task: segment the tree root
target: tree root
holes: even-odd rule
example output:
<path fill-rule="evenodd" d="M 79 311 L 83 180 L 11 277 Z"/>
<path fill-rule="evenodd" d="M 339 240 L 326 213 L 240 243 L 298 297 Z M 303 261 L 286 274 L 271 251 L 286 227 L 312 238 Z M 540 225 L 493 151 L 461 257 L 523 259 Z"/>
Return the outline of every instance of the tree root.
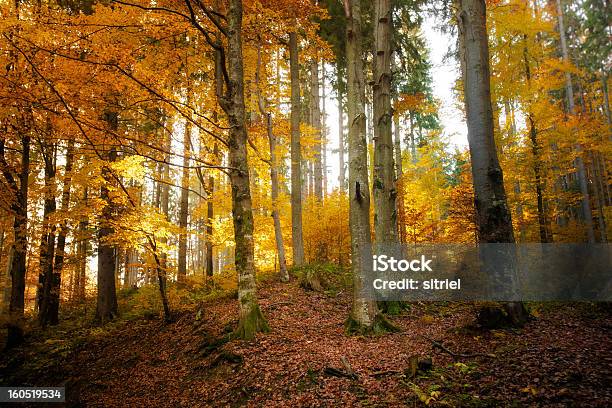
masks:
<path fill-rule="evenodd" d="M 350 315 L 345 324 L 345 332 L 349 335 L 381 335 L 387 333 L 393 333 L 401 331 L 397 326 L 393 325 L 383 314 L 379 313 L 375 316 L 373 324 L 369 326 L 361 324 Z"/>
<path fill-rule="evenodd" d="M 247 315 L 241 317 L 236 328 L 231 335 L 231 339 L 253 340 L 257 332 L 266 333 L 270 331 L 270 328 L 267 321 L 262 312 L 258 304 L 255 304 Z"/>

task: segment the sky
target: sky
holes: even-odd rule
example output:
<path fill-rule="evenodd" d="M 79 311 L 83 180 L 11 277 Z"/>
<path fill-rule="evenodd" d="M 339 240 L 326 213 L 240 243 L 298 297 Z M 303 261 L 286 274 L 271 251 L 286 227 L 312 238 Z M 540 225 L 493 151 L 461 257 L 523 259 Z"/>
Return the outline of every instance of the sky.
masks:
<path fill-rule="evenodd" d="M 467 146 L 467 128 L 463 114 L 458 108 L 453 89 L 456 79 L 459 75 L 458 65 L 452 58 L 444 61 L 444 57 L 457 40 L 450 35 L 442 33 L 437 28 L 439 22 L 432 16 L 427 15 L 422 26 L 424 36 L 427 42 L 430 53 L 430 61 L 432 65 L 433 90 L 434 96 L 441 102 L 439 116 L 444 132 L 449 138 L 451 146 L 462 148 Z M 326 103 L 326 126 L 328 130 L 327 160 L 328 182 L 328 191 L 332 190 L 338 186 L 339 169 L 338 140 L 338 113 L 336 95 L 330 91 L 329 84 L 325 84 L 327 88 Z M 404 129 L 400 128 L 403 135 Z M 344 157 L 347 162 L 348 157 Z"/>

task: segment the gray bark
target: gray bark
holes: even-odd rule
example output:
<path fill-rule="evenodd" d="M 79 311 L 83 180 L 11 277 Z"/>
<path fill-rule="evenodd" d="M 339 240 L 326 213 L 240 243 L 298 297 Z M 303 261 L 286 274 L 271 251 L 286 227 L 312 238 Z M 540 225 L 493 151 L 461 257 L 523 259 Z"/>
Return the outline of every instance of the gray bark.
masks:
<path fill-rule="evenodd" d="M 320 94 L 318 60 L 314 59 L 311 63 L 310 68 L 310 72 L 311 76 L 310 81 L 311 99 L 312 125 L 316 132 L 315 135 L 316 142 L 313 160 L 313 165 L 314 169 L 313 174 L 314 193 L 316 198 L 321 202 L 323 199 L 323 183 L 322 160 L 321 152 L 323 147 L 322 142 L 321 109 L 320 111 Z"/>
<path fill-rule="evenodd" d="M 186 120 L 184 132 L 183 147 L 183 163 L 181 183 L 180 209 L 179 212 L 179 226 L 181 230 L 179 237 L 178 255 L 177 276 L 178 282 L 182 283 L 186 281 L 187 267 L 187 240 L 188 236 L 187 232 L 188 224 L 189 202 L 190 161 L 191 149 L 191 132 L 192 128 L 190 120 Z M 187 106 L 191 106 L 191 85 L 188 83 L 187 96 Z"/>
<path fill-rule="evenodd" d="M 345 183 L 345 157 L 344 134 L 344 107 L 342 101 L 342 92 L 338 89 L 338 121 L 339 131 L 338 136 L 339 168 L 339 187 L 341 192 L 344 192 L 346 190 Z"/>
<path fill-rule="evenodd" d="M 468 130 L 468 139 L 470 152 L 480 242 L 514 242 L 511 217 L 507 204 L 502 171 L 498 160 L 494 137 L 493 118 L 490 88 L 489 57 L 486 24 L 486 12 L 484 0 L 460 0 L 460 7 L 458 21 L 461 46 L 460 52 Z"/>
<path fill-rule="evenodd" d="M 265 118 L 267 134 L 269 143 L 270 159 L 269 163 L 270 167 L 271 186 L 272 210 L 272 215 L 274 224 L 275 238 L 279 263 L 280 275 L 281 282 L 289 282 L 289 276 L 287 268 L 280 216 L 278 209 L 279 181 L 278 178 L 278 165 L 276 155 L 276 149 L 277 139 L 273 131 L 273 126 L 271 113 L 267 112 L 267 103 L 261 92 L 260 84 L 261 62 L 261 47 L 259 44 L 257 55 L 256 80 L 257 89 L 258 105 L 261 115 Z"/>
<path fill-rule="evenodd" d="M 395 114 L 393 115 L 394 139 L 394 149 L 393 149 L 395 157 L 395 178 L 399 179 L 403 173 L 402 166 L 401 138 L 400 125 L 400 120 L 399 115 Z"/>
<path fill-rule="evenodd" d="M 344 0 L 345 12 L 347 20 L 346 43 L 346 48 L 348 71 L 348 96 L 347 101 L 349 133 L 348 137 L 349 169 L 349 224 L 351 235 L 351 266 L 353 274 L 353 300 L 351 318 L 358 326 L 369 328 L 374 325 L 378 310 L 376 303 L 362 296 L 363 283 L 361 279 L 367 264 L 372 258 L 370 217 L 369 219 L 370 199 L 368 176 L 365 104 L 365 91 L 364 70 L 362 56 L 362 41 L 361 0 Z"/>
<path fill-rule="evenodd" d="M 298 266 L 304 264 L 304 249 L 302 229 L 302 186 L 300 130 L 299 128 L 301 112 L 300 93 L 298 52 L 297 37 L 296 32 L 290 32 L 289 37 L 290 71 L 291 97 L 291 111 L 290 115 L 291 129 L 291 200 L 292 222 L 292 237 L 293 265 Z"/>
<path fill-rule="evenodd" d="M 247 136 L 244 97 L 244 73 L 242 49 L 242 0 L 230 0 L 227 15 L 228 22 L 227 27 L 228 36 L 226 65 L 228 78 L 225 93 L 218 101 L 228 118 L 229 130 L 228 148 L 229 152 L 229 173 L 232 190 L 232 208 L 235 243 L 235 265 L 238 276 L 239 323 L 234 335 L 239 338 L 246 339 L 253 339 L 257 332 L 268 331 L 269 327 L 259 307 L 256 295 L 255 268 L 254 264 L 253 217 L 247 151 Z"/>
<path fill-rule="evenodd" d="M 373 114 L 374 148 L 373 160 L 374 164 L 373 190 L 374 202 L 374 219 L 376 239 L 377 244 L 398 242 L 396 202 L 396 193 L 394 177 L 394 165 L 392 127 L 391 86 L 391 35 L 392 25 L 391 0 L 377 0 L 374 5 L 375 13 L 374 23 L 375 37 L 374 69 L 373 78 Z"/>

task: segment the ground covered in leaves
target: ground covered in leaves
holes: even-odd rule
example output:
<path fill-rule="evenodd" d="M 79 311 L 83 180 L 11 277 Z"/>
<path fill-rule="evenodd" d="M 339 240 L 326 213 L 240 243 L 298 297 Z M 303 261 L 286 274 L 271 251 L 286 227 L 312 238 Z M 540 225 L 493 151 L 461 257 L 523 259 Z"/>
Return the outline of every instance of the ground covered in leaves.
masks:
<path fill-rule="evenodd" d="M 70 406 L 106 407 L 177 406 L 194 407 L 251 406 L 282 407 L 330 407 L 463 406 L 467 407 L 528 406 L 612 406 L 612 352 L 610 332 L 612 320 L 605 306 L 582 304 L 548 304 L 530 305 L 535 316 L 524 328 L 483 331 L 474 326 L 476 308 L 470 304 L 414 303 L 400 315 L 389 317 L 401 332 L 375 337 L 348 336 L 344 334 L 344 323 L 350 308 L 350 291 L 320 292 L 306 291 L 294 281 L 288 284 L 267 282 L 259 288 L 260 303 L 272 329 L 271 333 L 259 335 L 255 341 L 218 342 L 236 323 L 236 300 L 229 296 L 211 300 L 180 312 L 172 324 L 163 324 L 156 316 L 115 323 L 110 326 L 83 330 L 58 328 L 54 331 L 31 336 L 23 348 L 3 354 L 0 360 L 0 385 L 66 385 Z M 430 357 L 433 365 L 416 371 L 411 363 L 417 358 L 426 362 Z M 337 372 L 346 373 L 350 367 L 355 376 L 335 376 Z M 464 356 L 451 356 L 447 351 Z"/>

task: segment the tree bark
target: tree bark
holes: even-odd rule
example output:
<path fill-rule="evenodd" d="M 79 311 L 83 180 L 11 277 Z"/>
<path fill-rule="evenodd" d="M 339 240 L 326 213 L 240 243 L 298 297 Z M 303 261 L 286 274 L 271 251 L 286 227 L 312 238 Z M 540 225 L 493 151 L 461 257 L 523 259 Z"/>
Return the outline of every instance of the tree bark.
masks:
<path fill-rule="evenodd" d="M 227 30 L 228 34 L 227 53 L 227 68 L 228 78 L 225 95 L 218 101 L 228 118 L 229 128 L 229 174 L 232 187 L 232 208 L 235 242 L 235 264 L 238 276 L 239 323 L 234 333 L 235 337 L 243 339 L 253 339 L 257 332 L 264 332 L 269 331 L 269 326 L 259 307 L 257 300 L 254 262 L 253 219 L 247 151 L 247 135 L 245 119 L 244 90 L 244 76 L 241 29 L 242 25 L 242 0 L 230 0 L 227 16 L 228 21 Z"/>
<path fill-rule="evenodd" d="M 344 134 L 344 109 L 342 99 L 343 96 L 340 88 L 338 90 L 338 125 L 339 129 L 338 136 L 339 167 L 339 187 L 341 192 L 346 192 L 345 171 L 345 157 Z M 340 85 L 338 83 L 338 88 Z"/>
<path fill-rule="evenodd" d="M 181 231 L 179 237 L 177 275 L 177 279 L 179 283 L 184 283 L 186 279 L 187 269 L 187 236 L 189 205 L 189 189 L 190 171 L 189 167 L 190 163 L 191 147 L 191 132 L 192 128 L 190 120 L 186 120 L 184 132 L 183 147 L 183 163 L 181 183 L 180 212 L 179 210 L 179 226 Z M 187 94 L 187 106 L 191 106 L 191 85 L 188 83 Z"/>
<path fill-rule="evenodd" d="M 347 321 L 346 328 L 348 332 L 368 332 L 377 331 L 378 323 L 384 321 L 380 315 L 375 301 L 363 297 L 363 283 L 362 279 L 364 272 L 372 258 L 370 214 L 370 194 L 368 178 L 368 171 L 365 104 L 365 86 L 362 53 L 362 29 L 361 0 L 344 0 L 345 15 L 347 20 L 346 31 L 346 50 L 348 70 L 348 85 L 347 100 L 349 133 L 348 138 L 349 168 L 349 226 L 351 234 L 351 266 L 353 274 L 353 298 L 351 314 Z"/>
<path fill-rule="evenodd" d="M 460 46 L 460 55 L 468 130 L 468 137 L 475 197 L 475 205 L 477 217 L 479 243 L 515 243 L 510 210 L 508 206 L 504 189 L 502 169 L 499 164 L 494 136 L 494 127 L 490 88 L 489 54 L 486 21 L 486 7 L 485 0 L 459 0 L 458 22 Z M 516 252 L 509 248 L 501 265 L 496 265 L 496 269 L 486 271 L 496 276 L 491 277 L 495 283 L 500 277 L 504 285 L 508 282 L 514 283 L 516 259 Z M 521 325 L 527 320 L 527 311 L 521 302 L 511 302 L 503 305 L 509 322 L 516 325 Z"/>
<path fill-rule="evenodd" d="M 289 276 L 287 268 L 280 216 L 278 209 L 279 181 L 278 178 L 278 165 L 276 155 L 276 149 L 277 139 L 273 131 L 273 125 L 271 113 L 267 111 L 267 100 L 262 96 L 260 79 L 261 77 L 261 44 L 258 44 L 257 54 L 256 79 L 258 106 L 260 113 L 266 122 L 266 129 L 269 143 L 270 159 L 269 163 L 270 167 L 272 207 L 272 215 L 274 224 L 275 238 L 279 264 L 280 280 L 283 282 L 289 282 Z"/>
<path fill-rule="evenodd" d="M 58 321 L 61 283 L 61 276 L 64 264 L 65 256 L 66 238 L 69 231 L 69 227 L 66 221 L 62 221 L 58 236 L 53 275 L 53 282 L 56 283 L 51 293 L 51 297 L 49 307 L 49 311 L 51 315 L 50 323 L 53 324 Z M 61 210 L 65 213 L 69 210 L 71 194 L 72 172 L 74 156 L 74 139 L 70 138 L 66 149 L 66 158 L 63 183 Z"/>
<path fill-rule="evenodd" d="M 470 153 L 480 242 L 514 242 L 511 217 L 507 204 L 502 171 L 498 160 L 494 137 L 493 118 L 491 101 L 488 44 L 486 28 L 486 12 L 484 0 L 460 0 L 459 23 L 461 64 L 462 68 L 468 129 L 468 138 Z"/>
<path fill-rule="evenodd" d="M 98 253 L 97 300 L 95 320 L 103 324 L 117 317 L 118 309 L 115 282 L 115 265 L 116 249 L 112 244 L 107 241 L 114 232 L 111 222 L 113 217 L 114 209 L 114 205 L 109 193 L 109 186 L 113 183 L 112 170 L 107 166 L 116 160 L 117 156 L 116 148 L 111 147 L 106 156 L 107 164 L 103 167 L 102 172 L 104 183 L 100 189 L 100 197 L 104 203 L 104 207 L 99 217 L 98 242 Z M 118 128 L 118 114 L 115 112 L 106 112 L 105 116 L 109 127 L 111 131 L 116 132 Z"/>
<path fill-rule="evenodd" d="M 55 252 L 55 224 L 50 221 L 50 217 L 56 210 L 55 190 L 54 181 L 56 173 L 54 152 L 56 147 L 47 140 L 41 142 L 42 153 L 44 164 L 44 171 L 45 187 L 43 213 L 43 233 L 41 238 L 40 251 L 40 258 L 39 286 L 37 291 L 38 303 L 38 317 L 40 325 L 44 328 L 49 324 L 55 325 L 58 324 L 58 315 L 53 316 L 51 304 L 52 302 L 52 291 L 59 293 L 59 286 L 60 282 L 55 282 L 53 260 Z"/>
<path fill-rule="evenodd" d="M 30 157 L 30 137 L 26 135 L 21 135 L 21 168 L 16 179 L 10 170 L 5 158 L 5 144 L 4 139 L 0 139 L 0 158 L 2 166 L 2 171 L 6 180 L 14 194 L 14 201 L 10 207 L 14 215 L 13 226 L 14 241 L 10 250 L 9 261 L 9 274 L 11 278 L 11 294 L 9 308 L 9 320 L 7 324 L 8 329 L 6 346 L 7 350 L 23 343 L 23 332 L 25 297 L 26 259 L 28 247 L 27 232 L 28 210 L 27 206 Z"/>
<path fill-rule="evenodd" d="M 301 112 L 298 55 L 297 34 L 292 31 L 289 35 L 290 73 L 291 95 L 291 111 L 290 115 L 291 129 L 291 199 L 292 221 L 292 237 L 293 265 L 298 266 L 304 264 L 304 249 L 302 229 L 302 187 L 300 129 L 300 120 Z"/>
<path fill-rule="evenodd" d="M 391 0 L 377 0 L 374 5 L 375 11 L 375 39 L 373 95 L 374 161 L 373 193 L 374 199 L 374 219 L 376 239 L 377 244 L 398 242 L 396 200 L 397 193 L 395 187 L 392 128 L 391 85 L 391 41 L 392 23 Z"/>
<path fill-rule="evenodd" d="M 395 176 L 396 180 L 400 178 L 403 173 L 402 166 L 401 138 L 400 125 L 400 120 L 399 115 L 395 114 L 393 115 L 394 127 L 394 149 L 393 149 L 395 157 Z M 397 185 L 396 188 L 397 191 Z"/>
<path fill-rule="evenodd" d="M 310 70 L 311 78 L 310 78 L 312 125 L 315 130 L 315 150 L 313 160 L 313 165 L 314 169 L 313 174 L 314 194 L 318 201 L 322 203 L 323 197 L 323 187 L 322 150 L 322 131 L 321 120 L 320 99 L 320 95 L 318 59 L 314 58 L 310 66 Z"/>

